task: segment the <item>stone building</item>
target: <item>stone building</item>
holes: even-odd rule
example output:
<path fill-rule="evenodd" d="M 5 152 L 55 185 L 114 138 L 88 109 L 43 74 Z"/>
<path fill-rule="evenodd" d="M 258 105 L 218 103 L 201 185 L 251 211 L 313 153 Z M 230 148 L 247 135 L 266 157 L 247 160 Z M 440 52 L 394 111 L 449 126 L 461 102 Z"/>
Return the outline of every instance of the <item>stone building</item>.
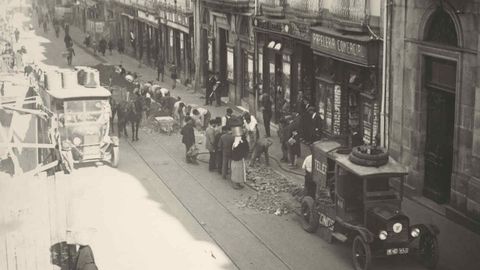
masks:
<path fill-rule="evenodd" d="M 478 46 L 479 38 L 480 1 L 440 0 L 426 0 L 404 1 L 394 0 L 389 7 L 391 28 L 389 52 L 390 57 L 389 66 L 390 70 L 391 106 L 390 153 L 408 167 L 410 172 L 407 182 L 407 190 L 420 201 L 473 230 L 480 231 L 480 82 Z"/>

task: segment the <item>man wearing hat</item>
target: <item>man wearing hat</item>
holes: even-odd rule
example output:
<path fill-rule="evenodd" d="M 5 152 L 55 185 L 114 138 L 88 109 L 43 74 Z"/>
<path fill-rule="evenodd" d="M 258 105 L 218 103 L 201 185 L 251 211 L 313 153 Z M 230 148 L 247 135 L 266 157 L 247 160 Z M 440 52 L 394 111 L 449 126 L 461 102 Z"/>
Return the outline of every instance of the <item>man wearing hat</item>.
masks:
<path fill-rule="evenodd" d="M 220 138 L 217 149 L 221 149 L 222 155 L 222 175 L 224 179 L 227 179 L 228 170 L 230 167 L 232 150 L 232 146 L 234 141 L 234 137 L 232 134 L 231 130 L 228 129 L 228 127 L 225 127 L 226 132 Z"/>

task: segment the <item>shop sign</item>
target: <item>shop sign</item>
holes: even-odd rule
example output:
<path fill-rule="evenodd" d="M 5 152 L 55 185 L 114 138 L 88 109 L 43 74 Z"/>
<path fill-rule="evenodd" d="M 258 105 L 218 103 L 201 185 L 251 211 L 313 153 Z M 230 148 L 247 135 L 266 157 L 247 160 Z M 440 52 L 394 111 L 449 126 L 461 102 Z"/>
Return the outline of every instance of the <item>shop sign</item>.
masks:
<path fill-rule="evenodd" d="M 153 14 L 149 14 L 139 10 L 138 12 L 138 16 L 139 18 L 151 23 L 156 26 L 157 24 L 158 26 L 158 22 L 156 18 Z"/>
<path fill-rule="evenodd" d="M 96 33 L 103 33 L 104 31 L 104 26 L 105 26 L 104 22 L 96 22 L 95 25 L 95 29 Z"/>
<path fill-rule="evenodd" d="M 256 26 L 258 29 L 262 29 L 274 32 L 282 33 L 286 34 L 305 40 L 310 40 L 310 32 L 309 25 L 290 22 L 287 23 L 274 21 L 268 21 L 256 20 Z"/>
<path fill-rule="evenodd" d="M 314 32 L 312 35 L 311 45 L 313 49 L 326 54 L 338 57 L 339 58 L 357 62 L 367 65 L 375 65 L 374 59 L 370 59 L 368 44 L 372 44 L 367 41 L 351 40 L 338 37 L 324 33 L 318 33 Z"/>

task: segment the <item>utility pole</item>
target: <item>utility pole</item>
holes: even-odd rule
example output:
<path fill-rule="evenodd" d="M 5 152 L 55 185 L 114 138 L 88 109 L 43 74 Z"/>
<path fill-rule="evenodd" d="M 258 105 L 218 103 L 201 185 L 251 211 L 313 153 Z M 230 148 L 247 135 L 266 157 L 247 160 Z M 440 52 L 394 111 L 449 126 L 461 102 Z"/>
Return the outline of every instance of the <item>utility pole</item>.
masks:
<path fill-rule="evenodd" d="M 200 35 L 201 29 L 201 25 L 200 10 L 201 0 L 195 0 L 194 13 L 194 52 L 195 56 L 194 59 L 196 68 L 195 69 L 195 76 L 194 91 L 195 93 L 199 91 L 200 85 L 201 72 L 203 69 L 203 63 L 200 63 L 201 58 L 200 53 L 201 55 L 201 39 Z"/>

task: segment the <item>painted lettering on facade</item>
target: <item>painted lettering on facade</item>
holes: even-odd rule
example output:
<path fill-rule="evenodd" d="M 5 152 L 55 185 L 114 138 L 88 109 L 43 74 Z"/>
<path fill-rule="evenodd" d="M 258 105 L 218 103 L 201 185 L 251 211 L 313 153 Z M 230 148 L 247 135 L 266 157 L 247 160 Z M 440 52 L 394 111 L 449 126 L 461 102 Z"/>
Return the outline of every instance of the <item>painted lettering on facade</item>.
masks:
<path fill-rule="evenodd" d="M 323 34 L 317 33 L 312 33 L 312 47 L 321 50 L 326 50 L 331 51 L 345 55 L 357 57 L 362 58 L 367 58 L 366 48 L 364 45 L 350 41 L 344 40 L 331 36 Z"/>

